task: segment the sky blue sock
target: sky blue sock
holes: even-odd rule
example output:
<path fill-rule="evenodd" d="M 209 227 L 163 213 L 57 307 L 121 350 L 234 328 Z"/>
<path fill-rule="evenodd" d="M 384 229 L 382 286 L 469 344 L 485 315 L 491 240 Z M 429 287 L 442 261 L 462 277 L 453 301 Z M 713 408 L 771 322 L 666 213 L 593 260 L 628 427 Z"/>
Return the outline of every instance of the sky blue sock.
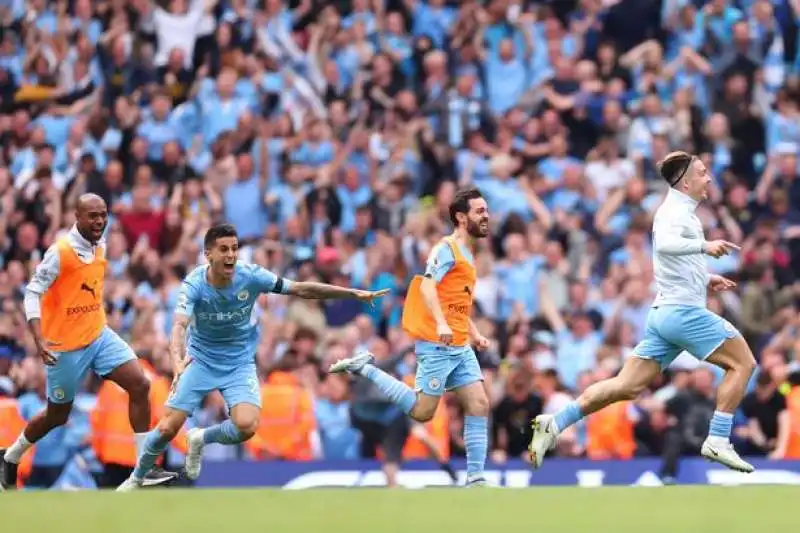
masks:
<path fill-rule="evenodd" d="M 584 416 L 577 402 L 578 401 L 572 401 L 555 414 L 555 422 L 559 431 L 562 431 L 574 424 L 583 418 Z"/>
<path fill-rule="evenodd" d="M 361 371 L 361 375 L 371 381 L 394 403 L 400 406 L 406 414 L 410 413 L 416 402 L 416 393 L 409 387 L 405 384 L 379 369 L 373 365 L 367 363 Z"/>
<path fill-rule="evenodd" d="M 467 476 L 468 480 L 479 478 L 483 476 L 488 447 L 488 418 L 484 416 L 473 416 L 467 415 L 464 419 L 464 441 L 466 450 Z"/>
<path fill-rule="evenodd" d="M 142 454 L 137 460 L 136 466 L 133 472 L 133 477 L 137 479 L 143 479 L 152 469 L 156 461 L 164 452 L 169 442 L 161 433 L 157 427 L 147 434 L 144 443 Z"/>
<path fill-rule="evenodd" d="M 720 437 L 727 439 L 729 438 L 732 430 L 733 418 L 733 414 L 723 412 L 719 411 L 715 411 L 710 422 L 709 436 Z"/>
<path fill-rule="evenodd" d="M 227 419 L 221 423 L 212 426 L 205 429 L 203 433 L 203 440 L 205 444 L 216 443 L 231 445 L 243 442 L 243 436 L 239 430 L 231 420 Z"/>

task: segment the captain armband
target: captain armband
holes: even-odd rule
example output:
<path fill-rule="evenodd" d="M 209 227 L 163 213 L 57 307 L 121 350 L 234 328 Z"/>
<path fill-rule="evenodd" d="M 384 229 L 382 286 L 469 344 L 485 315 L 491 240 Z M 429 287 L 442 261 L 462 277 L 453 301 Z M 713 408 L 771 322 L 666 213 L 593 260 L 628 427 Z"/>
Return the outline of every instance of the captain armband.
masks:
<path fill-rule="evenodd" d="M 278 277 L 274 286 L 271 292 L 278 294 L 287 294 L 290 288 L 292 283 L 291 281 L 281 277 Z"/>

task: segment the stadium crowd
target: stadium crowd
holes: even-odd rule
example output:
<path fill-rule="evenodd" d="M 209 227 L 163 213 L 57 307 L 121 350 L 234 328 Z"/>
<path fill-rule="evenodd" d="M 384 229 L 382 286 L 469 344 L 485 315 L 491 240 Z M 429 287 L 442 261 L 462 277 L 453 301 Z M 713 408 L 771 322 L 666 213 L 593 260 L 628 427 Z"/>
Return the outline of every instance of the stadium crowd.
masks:
<path fill-rule="evenodd" d="M 739 281 L 738 290 L 709 296 L 709 306 L 742 329 L 761 365 L 737 421 L 735 436 L 747 454 L 800 458 L 800 387 L 800 279 L 800 82 L 800 0 L 375 0 L 282 2 L 277 0 L 0 0 L 0 8 L 0 448 L 14 440 L 19 424 L 44 406 L 43 370 L 26 329 L 21 303 L 23 287 L 46 248 L 72 225 L 76 196 L 91 191 L 106 199 L 113 216 L 107 235 L 106 305 L 111 326 L 128 339 L 151 373 L 156 416 L 168 393 L 172 373 L 166 346 L 180 281 L 202 258 L 202 235 L 212 222 L 231 221 L 241 234 L 241 260 L 256 262 L 287 277 L 393 291 L 376 309 L 348 301 L 325 304 L 270 295 L 260 302 L 263 417 L 258 436 L 240 449 L 209 447 L 206 459 L 300 460 L 380 456 L 392 464 L 403 458 L 463 456 L 459 407 L 447 403 L 427 426 L 413 425 L 370 384 L 324 374 L 329 362 L 366 347 L 383 367 L 404 378 L 414 376 L 414 354 L 399 325 L 405 287 L 449 225 L 447 206 L 457 188 L 471 184 L 483 191 L 493 215 L 493 237 L 478 246 L 477 322 L 493 346 L 479 355 L 493 403 L 490 459 L 525 458 L 532 416 L 554 412 L 589 384 L 613 374 L 641 338 L 652 294 L 650 219 L 666 189 L 654 165 L 672 149 L 699 153 L 714 176 L 712 198 L 698 210 L 709 237 L 741 243 L 741 253 L 708 262 L 710 270 Z M 556 454 L 595 458 L 664 457 L 663 477 L 675 476 L 677 456 L 698 452 L 712 413 L 716 372 L 688 356 L 679 358 L 659 385 L 637 400 L 605 409 L 563 437 Z M 135 463 L 125 394 L 114 385 L 91 378 L 67 426 L 48 435 L 28 457 L 28 484 L 48 487 L 75 461 L 96 470 L 101 481 Z M 212 394 L 190 423 L 203 426 L 226 416 L 220 396 Z M 167 466 L 181 465 L 181 439 L 167 452 Z"/>

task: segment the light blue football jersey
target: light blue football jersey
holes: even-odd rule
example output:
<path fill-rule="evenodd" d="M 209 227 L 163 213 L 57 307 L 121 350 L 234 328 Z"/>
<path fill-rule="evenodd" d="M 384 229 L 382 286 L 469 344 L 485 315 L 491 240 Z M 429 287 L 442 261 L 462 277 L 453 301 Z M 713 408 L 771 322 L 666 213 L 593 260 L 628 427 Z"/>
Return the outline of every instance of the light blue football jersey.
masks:
<path fill-rule="evenodd" d="M 265 293 L 287 293 L 292 283 L 259 266 L 238 262 L 235 267 L 231 284 L 225 288 L 216 288 L 210 285 L 207 279 L 208 264 L 194 269 L 183 281 L 175 312 L 190 317 L 191 321 L 188 329 L 187 356 L 217 370 L 226 370 L 254 362 L 258 339 L 258 322 L 254 310 L 254 304 L 259 295 Z"/>

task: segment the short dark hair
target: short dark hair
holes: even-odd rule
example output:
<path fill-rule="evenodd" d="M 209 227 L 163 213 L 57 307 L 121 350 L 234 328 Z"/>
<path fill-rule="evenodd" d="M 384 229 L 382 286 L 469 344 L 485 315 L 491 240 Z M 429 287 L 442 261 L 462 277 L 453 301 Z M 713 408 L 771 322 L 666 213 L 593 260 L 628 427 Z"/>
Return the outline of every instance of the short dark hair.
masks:
<path fill-rule="evenodd" d="M 218 239 L 228 237 L 236 237 L 238 240 L 238 235 L 236 229 L 232 224 L 219 224 L 210 228 L 206 233 L 204 239 L 204 246 L 207 250 L 213 247 Z"/>
<path fill-rule="evenodd" d="M 690 166 L 694 160 L 694 156 L 688 153 L 681 151 L 678 151 L 669 153 L 658 165 L 658 169 L 661 176 L 671 187 L 674 187 L 686 174 Z"/>
<path fill-rule="evenodd" d="M 470 209 L 470 202 L 471 200 L 483 198 L 481 192 L 475 187 L 468 188 L 457 191 L 452 202 L 449 207 L 449 214 L 451 222 L 455 225 L 457 225 L 456 213 L 462 213 L 467 214 Z"/>

